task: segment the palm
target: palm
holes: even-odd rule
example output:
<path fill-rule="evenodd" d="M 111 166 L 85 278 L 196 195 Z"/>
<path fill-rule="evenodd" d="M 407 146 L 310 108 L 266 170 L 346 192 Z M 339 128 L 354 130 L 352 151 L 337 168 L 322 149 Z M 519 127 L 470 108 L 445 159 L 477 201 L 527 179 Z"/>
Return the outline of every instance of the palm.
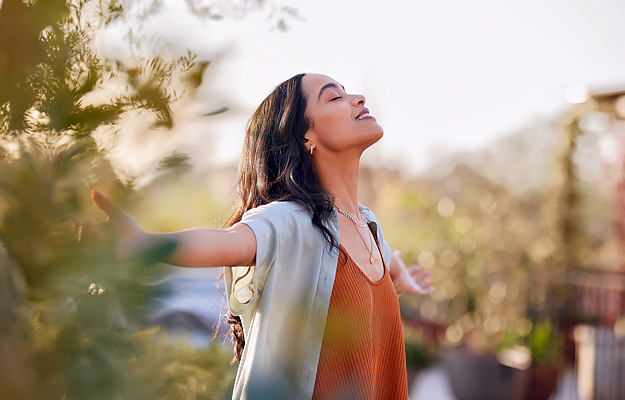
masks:
<path fill-rule="evenodd" d="M 394 254 L 401 267 L 402 274 L 401 278 L 402 284 L 400 291 L 404 293 L 423 296 L 432 293 L 434 289 L 432 285 L 431 279 L 428 278 L 430 274 L 430 270 L 424 270 L 419 266 L 414 266 L 408 269 L 406 267 L 402 259 L 402 251 L 396 250 Z"/>
<path fill-rule="evenodd" d="M 88 222 L 78 226 L 79 240 L 91 240 L 98 241 L 107 240 L 111 230 L 116 240 L 118 257 L 125 258 L 134 252 L 133 249 L 137 248 L 141 239 L 141 232 L 143 232 L 135 220 L 115 206 L 109 198 L 97 190 L 92 190 L 91 195 L 93 200 L 100 209 L 105 212 L 107 216 L 107 220 L 103 222 L 97 223 Z"/>
<path fill-rule="evenodd" d="M 422 271 L 421 267 L 415 266 L 408 270 L 409 274 L 412 278 L 406 282 L 406 293 L 417 295 L 426 295 L 431 293 L 434 289 L 431 280 L 427 277 L 430 275 L 430 271 Z"/>

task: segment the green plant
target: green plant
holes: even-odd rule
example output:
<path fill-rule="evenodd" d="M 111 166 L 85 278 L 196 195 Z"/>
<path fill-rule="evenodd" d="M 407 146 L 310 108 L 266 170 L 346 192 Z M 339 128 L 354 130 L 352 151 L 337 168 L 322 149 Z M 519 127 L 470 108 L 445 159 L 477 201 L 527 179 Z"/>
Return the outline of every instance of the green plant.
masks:
<path fill-rule="evenodd" d="M 562 333 L 555 328 L 550 320 L 546 319 L 535 324 L 531 332 L 525 337 L 523 342 L 529 349 L 531 353 L 533 362 L 539 365 L 560 365 L 563 361 L 563 352 L 564 338 Z"/>
<path fill-rule="evenodd" d="M 134 201 L 133 184 L 119 179 L 94 136 L 96 132 L 114 133 L 128 113 L 137 111 L 152 112 L 159 130 L 171 127 L 174 118 L 169 105 L 181 98 L 172 91 L 171 80 L 179 75 L 191 90 L 200 84 L 205 63 L 195 63 L 192 55 L 172 60 L 140 60 L 136 67 L 123 68 L 98 59 L 91 46 L 88 12 L 102 5 L 100 22 L 112 20 L 121 10 L 117 2 L 64 1 L 60 0 L 23 2 L 16 0 L 4 0 L 0 12 L 0 342 L 0 399 L 110 399 L 153 398 L 218 399 L 227 398 L 228 386 L 234 377 L 225 352 L 214 347 L 205 351 L 197 349 L 197 359 L 189 354 L 195 350 L 181 344 L 173 345 L 154 330 L 146 330 L 146 310 L 152 299 L 168 290 L 161 282 L 162 266 L 156 262 L 174 249 L 171 243 L 149 249 L 136 257 L 121 262 L 116 258 L 114 234 L 99 239 L 79 236 L 77 221 L 102 219 L 89 200 L 89 190 L 96 186 L 105 190 L 121 204 L 127 206 Z M 105 82 L 117 84 L 123 89 L 97 103 L 91 96 L 101 90 Z M 162 163 L 163 169 L 171 170 L 182 157 L 171 157 Z M 153 383 L 154 375 L 163 379 L 157 384 Z"/>
<path fill-rule="evenodd" d="M 405 338 L 406 363 L 408 368 L 424 369 L 430 366 L 435 362 L 436 358 L 435 356 L 427 345 L 421 341 L 410 338 Z"/>
<path fill-rule="evenodd" d="M 436 361 L 437 357 L 437 348 L 436 343 L 432 343 L 432 339 L 428 338 L 423 330 L 418 327 L 412 326 L 404 322 L 403 327 L 403 332 L 406 356 L 406 361 L 408 369 L 423 369 L 428 367 Z"/>

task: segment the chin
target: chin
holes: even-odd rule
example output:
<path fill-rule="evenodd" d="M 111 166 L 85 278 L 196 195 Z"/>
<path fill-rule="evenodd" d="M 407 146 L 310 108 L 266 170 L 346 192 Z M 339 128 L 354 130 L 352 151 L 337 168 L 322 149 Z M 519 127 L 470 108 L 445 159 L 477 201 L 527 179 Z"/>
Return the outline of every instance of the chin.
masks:
<path fill-rule="evenodd" d="M 376 143 L 383 137 L 384 133 L 382 128 L 380 128 L 380 129 L 370 135 L 366 145 L 367 148 L 375 144 Z"/>
<path fill-rule="evenodd" d="M 384 131 L 382 127 L 378 125 L 379 126 L 379 130 L 377 132 L 377 137 L 376 142 L 380 140 L 384 135 Z"/>
<path fill-rule="evenodd" d="M 384 130 L 382 126 L 376 121 L 375 120 L 375 124 L 377 128 L 377 130 L 379 131 L 380 139 L 383 136 L 384 132 Z"/>

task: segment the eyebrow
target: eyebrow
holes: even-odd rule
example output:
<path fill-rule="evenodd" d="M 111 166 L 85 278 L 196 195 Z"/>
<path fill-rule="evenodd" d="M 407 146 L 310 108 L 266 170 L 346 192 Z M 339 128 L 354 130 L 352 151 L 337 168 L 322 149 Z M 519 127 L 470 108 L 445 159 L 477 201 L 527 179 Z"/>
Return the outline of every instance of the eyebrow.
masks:
<path fill-rule="evenodd" d="M 335 83 L 328 83 L 321 88 L 318 97 L 318 103 L 320 99 L 323 92 L 327 89 L 332 87 L 338 89 L 342 88 L 343 90 L 343 92 L 345 92 L 345 88 L 341 85 L 340 86 Z"/>

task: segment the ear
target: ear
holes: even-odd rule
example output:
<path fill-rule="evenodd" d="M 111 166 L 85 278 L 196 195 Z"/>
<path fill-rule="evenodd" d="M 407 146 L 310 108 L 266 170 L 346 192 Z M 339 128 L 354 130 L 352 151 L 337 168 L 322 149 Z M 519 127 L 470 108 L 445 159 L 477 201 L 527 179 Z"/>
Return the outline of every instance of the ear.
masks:
<path fill-rule="evenodd" d="M 304 138 L 304 143 L 308 151 L 310 151 L 312 145 L 314 147 L 315 145 L 313 144 L 314 138 L 314 133 L 310 130 L 309 130 L 305 133 Z"/>

